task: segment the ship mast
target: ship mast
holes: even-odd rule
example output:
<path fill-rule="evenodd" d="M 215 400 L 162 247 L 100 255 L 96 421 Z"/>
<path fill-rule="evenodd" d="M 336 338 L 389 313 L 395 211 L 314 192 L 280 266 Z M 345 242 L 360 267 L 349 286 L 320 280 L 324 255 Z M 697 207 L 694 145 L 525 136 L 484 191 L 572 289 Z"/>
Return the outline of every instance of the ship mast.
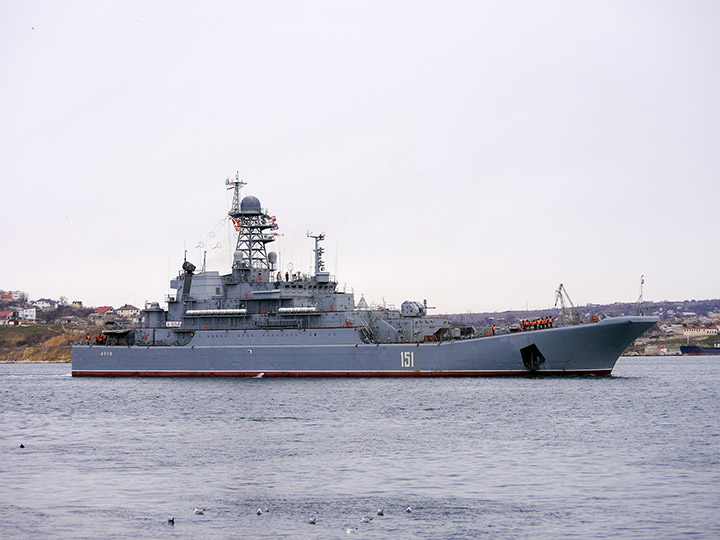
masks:
<path fill-rule="evenodd" d="M 239 226 L 239 221 L 236 223 L 240 216 L 240 192 L 242 187 L 246 185 L 246 183 L 239 179 L 239 171 L 237 171 L 234 181 L 229 178 L 231 177 L 227 177 L 225 182 L 228 190 L 234 189 L 232 206 L 228 214 L 232 221 L 237 231 Z"/>
<path fill-rule="evenodd" d="M 641 277 L 640 282 L 640 293 L 639 297 L 637 301 L 637 315 L 642 315 L 643 293 L 644 277 L 644 273 Z"/>
<path fill-rule="evenodd" d="M 324 232 L 317 235 L 307 232 L 307 237 L 315 239 L 315 247 L 314 251 L 315 255 L 315 273 L 317 274 L 321 273 L 325 271 L 325 264 L 321 257 L 324 252 L 324 248 L 319 245 L 321 241 L 325 240 L 325 234 Z"/>
<path fill-rule="evenodd" d="M 240 197 L 240 190 L 246 183 L 240 180 L 237 173 L 234 180 L 226 179 L 227 189 L 235 189 L 232 206 L 228 214 L 233 225 L 238 234 L 233 266 L 239 268 L 262 268 L 269 269 L 274 261 L 269 261 L 266 248 L 266 244 L 274 241 L 274 234 L 265 234 L 266 229 L 276 229 L 275 218 L 268 215 L 263 211 L 259 200 L 253 196 Z"/>

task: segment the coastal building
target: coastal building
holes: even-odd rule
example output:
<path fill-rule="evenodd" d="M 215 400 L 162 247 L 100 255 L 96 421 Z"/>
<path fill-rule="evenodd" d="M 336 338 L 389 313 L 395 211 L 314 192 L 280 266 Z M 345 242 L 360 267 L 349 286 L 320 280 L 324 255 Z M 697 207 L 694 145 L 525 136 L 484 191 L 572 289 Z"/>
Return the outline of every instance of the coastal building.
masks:
<path fill-rule="evenodd" d="M 682 328 L 684 337 L 692 337 L 714 335 L 718 335 L 718 328 L 715 326 L 700 326 L 684 325 Z"/>
<path fill-rule="evenodd" d="M 101 324 L 105 321 L 110 320 L 115 313 L 115 310 L 110 306 L 101 306 L 96 309 L 96 311 L 90 314 L 88 318 L 92 324 Z"/>
<path fill-rule="evenodd" d="M 11 310 L 0 311 L 0 326 L 13 326 L 17 324 L 17 320 L 15 312 Z"/>
<path fill-rule="evenodd" d="M 57 302 L 53 300 L 49 299 L 40 299 L 31 303 L 33 306 L 43 311 L 51 310 L 57 308 Z"/>
<path fill-rule="evenodd" d="M 13 301 L 12 294 L 11 294 L 4 293 L 0 294 L 0 302 L 4 304 L 7 304 L 12 302 Z"/>
<path fill-rule="evenodd" d="M 115 312 L 122 318 L 130 319 L 139 317 L 140 309 L 134 306 L 127 304 L 125 304 Z"/>
<path fill-rule="evenodd" d="M 37 316 L 37 308 L 31 307 L 32 308 L 27 308 L 19 310 L 19 317 L 24 320 L 31 321 L 35 321 Z"/>

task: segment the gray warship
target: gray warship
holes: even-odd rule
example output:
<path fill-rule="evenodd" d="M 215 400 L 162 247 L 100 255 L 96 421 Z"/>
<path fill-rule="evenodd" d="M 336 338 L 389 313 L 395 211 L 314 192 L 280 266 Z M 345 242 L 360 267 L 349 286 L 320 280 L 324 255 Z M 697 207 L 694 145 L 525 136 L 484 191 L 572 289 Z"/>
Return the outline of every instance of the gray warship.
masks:
<path fill-rule="evenodd" d="M 385 306 L 370 307 L 362 297 L 356 305 L 353 293 L 343 290 L 325 268 L 322 243 L 325 234 L 309 235 L 314 241 L 314 274 L 282 272 L 277 266 L 277 254 L 266 249 L 275 239 L 275 220 L 254 196 L 239 196 L 244 183 L 237 177 L 225 180 L 229 189 L 234 189 L 232 205 L 228 215 L 238 235 L 230 273 L 222 275 L 216 271 L 196 271 L 196 266 L 186 259 L 177 277 L 171 281 L 166 308 L 157 303 L 146 303 L 138 328 L 106 327 L 98 344 L 91 342 L 72 346 L 72 376 L 360 377 L 610 375 L 617 360 L 627 346 L 659 320 L 655 317 L 639 316 L 619 317 L 565 325 L 546 324 L 495 329 L 454 326 L 449 318 L 429 315 L 426 301 L 405 300 L 399 310 Z"/>

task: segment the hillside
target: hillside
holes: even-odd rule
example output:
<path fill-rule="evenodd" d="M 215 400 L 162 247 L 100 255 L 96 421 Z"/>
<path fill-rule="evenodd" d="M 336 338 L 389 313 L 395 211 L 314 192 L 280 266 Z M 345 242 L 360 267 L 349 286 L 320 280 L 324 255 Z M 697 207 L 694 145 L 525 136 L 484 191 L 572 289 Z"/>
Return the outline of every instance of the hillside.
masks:
<path fill-rule="evenodd" d="M 0 362 L 71 362 L 71 344 L 80 342 L 87 331 L 83 329 L 75 329 L 66 332 L 61 325 L 36 325 L 38 326 L 0 328 Z"/>

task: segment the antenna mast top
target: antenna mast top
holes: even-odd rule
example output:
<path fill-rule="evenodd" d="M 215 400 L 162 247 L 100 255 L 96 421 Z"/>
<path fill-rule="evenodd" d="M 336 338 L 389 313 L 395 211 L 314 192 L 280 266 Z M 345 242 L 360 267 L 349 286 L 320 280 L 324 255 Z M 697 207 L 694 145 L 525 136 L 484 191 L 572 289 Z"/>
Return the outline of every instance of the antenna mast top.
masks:
<path fill-rule="evenodd" d="M 325 264 L 322 258 L 325 249 L 320 246 L 320 242 L 325 239 L 325 234 L 324 232 L 317 235 L 307 232 L 307 237 L 315 239 L 315 270 L 316 274 L 318 274 L 325 271 Z"/>
<path fill-rule="evenodd" d="M 640 293 L 639 297 L 637 301 L 637 315 L 642 315 L 643 293 L 644 277 L 644 273 L 642 276 L 641 274 L 640 285 Z"/>
<path fill-rule="evenodd" d="M 237 171 L 234 181 L 229 177 L 226 178 L 226 184 L 228 190 L 234 189 L 232 206 L 228 214 L 231 218 L 239 218 L 240 214 L 240 201 L 241 203 L 240 194 L 241 188 L 247 184 L 239 178 L 239 171 Z"/>

